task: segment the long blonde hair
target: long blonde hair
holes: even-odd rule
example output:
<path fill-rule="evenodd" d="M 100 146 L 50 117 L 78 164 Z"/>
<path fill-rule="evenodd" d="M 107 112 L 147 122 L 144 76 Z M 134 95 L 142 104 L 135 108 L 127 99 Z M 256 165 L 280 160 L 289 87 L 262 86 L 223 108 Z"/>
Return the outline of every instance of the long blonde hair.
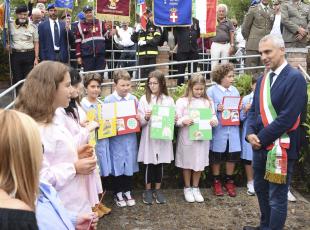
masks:
<path fill-rule="evenodd" d="M 39 180 L 39 172 L 41 168 L 42 158 L 43 153 L 40 135 L 36 122 L 30 116 L 14 110 L 0 110 L 0 188 L 4 190 L 9 194 L 15 195 L 15 198 L 19 199 L 35 210 L 35 205 L 36 195 L 38 194 Z"/>
<path fill-rule="evenodd" d="M 44 61 L 34 67 L 28 75 L 24 84 L 20 91 L 17 99 L 15 105 L 16 109 L 29 115 L 38 122 L 50 123 L 54 117 L 55 109 L 53 106 L 55 95 L 59 85 L 64 79 L 65 74 L 69 71 L 69 67 L 59 62 L 48 61 Z"/>
<path fill-rule="evenodd" d="M 200 74 L 193 74 L 189 80 L 188 83 L 185 93 L 183 97 L 187 97 L 190 105 L 190 103 L 193 97 L 193 88 L 196 84 L 200 84 L 204 86 L 204 93 L 202 97 L 204 99 L 210 101 L 210 99 L 207 94 L 206 91 L 206 81 L 204 77 Z"/>

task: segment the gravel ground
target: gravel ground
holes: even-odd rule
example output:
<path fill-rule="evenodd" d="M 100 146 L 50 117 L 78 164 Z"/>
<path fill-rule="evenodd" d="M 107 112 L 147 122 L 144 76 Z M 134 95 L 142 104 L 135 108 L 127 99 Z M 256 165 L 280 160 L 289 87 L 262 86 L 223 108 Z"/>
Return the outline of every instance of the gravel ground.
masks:
<path fill-rule="evenodd" d="M 183 190 L 163 190 L 168 202 L 165 204 L 161 204 L 146 205 L 142 203 L 142 191 L 134 191 L 133 195 L 138 203 L 133 207 L 119 208 L 113 203 L 110 192 L 105 196 L 105 204 L 113 209 L 111 214 L 101 219 L 98 225 L 98 229 L 128 229 L 132 230 L 145 229 L 186 229 L 235 230 L 241 230 L 244 225 L 256 226 L 259 222 L 259 211 L 256 197 L 249 197 L 246 193 L 246 188 L 238 188 L 238 195 L 234 199 L 226 195 L 222 197 L 216 197 L 212 194 L 210 189 L 200 189 L 206 201 L 200 204 L 196 203 L 190 204 L 185 202 L 183 196 Z M 296 229 L 301 230 L 306 229 L 310 230 L 310 203 L 298 193 L 294 191 L 294 193 L 299 200 L 295 203 L 289 203 L 288 216 L 285 229 L 290 230 Z"/>

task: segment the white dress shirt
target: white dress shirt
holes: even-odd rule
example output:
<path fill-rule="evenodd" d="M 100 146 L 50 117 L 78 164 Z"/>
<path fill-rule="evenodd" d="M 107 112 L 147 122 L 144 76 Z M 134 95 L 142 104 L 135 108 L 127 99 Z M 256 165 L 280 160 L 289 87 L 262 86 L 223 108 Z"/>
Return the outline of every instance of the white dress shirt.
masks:
<path fill-rule="evenodd" d="M 50 17 L 49 19 L 50 25 L 52 36 L 54 46 L 54 50 L 60 50 L 60 47 L 55 46 L 55 42 L 54 29 L 54 23 L 56 22 L 58 27 L 59 35 L 60 38 L 60 28 L 58 19 L 54 20 L 53 21 Z"/>

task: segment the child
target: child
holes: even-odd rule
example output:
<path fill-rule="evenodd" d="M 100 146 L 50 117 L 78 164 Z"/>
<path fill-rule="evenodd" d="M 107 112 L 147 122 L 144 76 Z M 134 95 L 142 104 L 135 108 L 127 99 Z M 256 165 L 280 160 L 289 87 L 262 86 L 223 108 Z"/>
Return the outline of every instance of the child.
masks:
<path fill-rule="evenodd" d="M 209 124 L 214 128 L 218 122 L 215 113 L 213 103 L 206 94 L 206 82 L 203 76 L 197 74 L 190 78 L 185 95 L 176 101 L 177 121 L 177 126 L 180 127 L 177 140 L 176 163 L 177 167 L 183 168 L 183 174 L 185 186 L 184 191 L 185 200 L 188 202 L 203 202 L 204 200 L 198 187 L 201 174 L 205 167 L 209 165 L 208 150 L 209 152 L 209 141 L 203 141 L 199 140 L 195 141 L 191 141 L 189 137 L 189 126 L 193 124 L 193 120 L 189 116 L 189 108 L 211 108 L 213 116 Z M 193 187 L 191 187 L 191 177 L 192 179 L 192 183 Z"/>
<path fill-rule="evenodd" d="M 234 78 L 234 69 L 232 64 L 225 64 L 217 65 L 211 73 L 211 77 L 217 84 L 207 89 L 208 96 L 214 101 L 215 109 L 217 112 L 217 117 L 219 121 L 219 125 L 213 129 L 213 137 L 210 150 L 210 162 L 212 166 L 212 171 L 214 179 L 213 186 L 215 195 L 220 196 L 224 195 L 220 178 L 220 166 L 224 161 L 226 164 L 225 187 L 229 196 L 234 197 L 236 196 L 236 192 L 233 175 L 235 166 L 235 163 L 239 161 L 241 148 L 239 126 L 221 126 L 221 117 L 223 110 L 222 100 L 224 96 L 239 96 L 238 90 L 232 85 Z"/>
<path fill-rule="evenodd" d="M 245 166 L 245 168 L 247 179 L 247 194 L 251 196 L 255 195 L 253 180 L 253 173 L 252 162 L 253 154 L 252 147 L 245 139 L 246 134 L 247 118 L 248 111 L 250 110 L 253 99 L 253 96 L 255 89 L 257 79 L 254 76 L 252 79 L 252 84 L 251 89 L 252 87 L 252 92 L 244 97 L 243 97 L 242 101 L 242 105 L 240 113 L 240 119 L 243 123 L 242 136 L 242 148 L 241 157 L 242 161 Z"/>
<path fill-rule="evenodd" d="M 84 78 L 84 86 L 86 90 L 87 96 L 82 99 L 81 101 L 81 105 L 83 109 L 87 112 L 91 109 L 95 109 L 97 112 L 97 107 L 98 103 L 97 98 L 100 96 L 102 79 L 100 75 L 96 73 L 89 73 L 91 74 L 87 74 Z M 97 141 L 96 148 L 96 152 L 98 160 L 100 171 L 100 175 L 103 177 L 108 177 L 111 172 L 111 164 L 109 150 L 109 140 L 110 139 L 106 138 L 105 139 L 101 139 Z"/>
<path fill-rule="evenodd" d="M 174 159 L 172 141 L 166 140 L 156 140 L 150 138 L 150 124 L 152 105 L 175 106 L 173 99 L 169 97 L 164 74 L 160 71 L 157 70 L 150 73 L 145 86 L 146 94 L 141 97 L 138 110 L 139 110 L 140 121 L 142 128 L 142 132 L 138 156 L 138 162 L 143 162 L 145 165 L 145 187 L 146 189 L 143 194 L 143 202 L 146 204 L 153 204 L 153 196 L 158 204 L 166 203 L 166 199 L 160 190 L 163 174 L 163 163 L 170 163 Z M 155 183 L 155 190 L 151 191 L 151 183 Z"/>
<path fill-rule="evenodd" d="M 74 69 L 70 69 L 70 75 L 72 88 L 71 95 L 71 100 L 68 107 L 64 109 L 59 107 L 56 111 L 56 119 L 58 124 L 64 125 L 73 136 L 76 143 L 77 149 L 83 148 L 91 151 L 91 155 L 93 154 L 91 145 L 87 145 L 89 137 L 89 133 L 98 127 L 98 123 L 93 121 L 93 122 L 86 123 L 85 121 L 86 116 L 84 111 L 80 107 L 78 103 L 80 91 L 82 87 L 82 80 L 80 76 L 78 71 Z M 109 214 L 111 210 L 99 202 L 98 195 L 103 193 L 101 181 L 100 176 L 97 169 L 92 174 L 88 175 L 87 179 L 89 192 L 89 199 L 93 207 L 93 211 L 97 210 L 99 218 L 106 214 Z M 82 122 L 85 127 L 82 127 Z M 80 119 L 84 117 L 83 121 Z"/>
<path fill-rule="evenodd" d="M 117 206 L 121 207 L 130 206 L 135 206 L 135 200 L 131 197 L 132 183 L 132 179 L 133 173 L 138 171 L 137 152 L 137 138 L 135 133 L 128 133 L 130 134 L 121 135 L 109 138 L 110 143 L 109 147 L 111 160 L 111 173 L 113 177 L 113 182 L 114 198 Z M 131 89 L 131 80 L 130 76 L 128 72 L 124 70 L 114 71 L 114 81 L 115 91 L 110 95 L 105 98 L 104 103 L 112 103 L 122 101 L 134 100 L 137 105 L 137 98 L 129 93 Z"/>

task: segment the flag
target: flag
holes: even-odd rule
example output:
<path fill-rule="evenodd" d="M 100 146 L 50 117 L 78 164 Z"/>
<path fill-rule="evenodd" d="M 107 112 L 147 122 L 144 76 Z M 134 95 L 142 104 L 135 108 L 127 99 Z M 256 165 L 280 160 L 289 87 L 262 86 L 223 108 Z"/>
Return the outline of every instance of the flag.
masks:
<path fill-rule="evenodd" d="M 137 5 L 136 14 L 138 14 L 140 19 L 140 23 L 143 30 L 146 30 L 147 19 L 145 14 L 147 9 L 145 0 L 137 0 Z"/>
<path fill-rule="evenodd" d="M 5 0 L 2 10 L 3 14 L 1 19 L 0 17 L 0 19 L 2 22 L 2 31 L 3 29 L 2 36 L 2 43 L 4 48 L 6 47 L 7 43 L 7 36 L 9 35 L 10 17 L 10 0 Z"/>
<path fill-rule="evenodd" d="M 188 26 L 192 24 L 192 0 L 165 0 L 161 1 L 154 1 L 153 6 L 154 4 L 154 24 L 158 26 L 170 26 L 168 27 L 175 26 Z"/>
<path fill-rule="evenodd" d="M 55 7 L 58 9 L 63 9 L 72 10 L 74 6 L 74 1 L 72 0 L 55 0 Z"/>
<path fill-rule="evenodd" d="M 103 20 L 110 21 L 115 21 L 130 22 L 130 0 L 121 0 L 123 1 L 117 0 L 96 0 L 96 6 L 97 4 L 96 13 L 96 17 Z"/>
<path fill-rule="evenodd" d="M 216 31 L 217 17 L 216 12 L 217 0 L 193 0 L 193 17 L 194 17 L 199 20 L 200 30 L 201 37 L 213 37 L 216 35 Z"/>

